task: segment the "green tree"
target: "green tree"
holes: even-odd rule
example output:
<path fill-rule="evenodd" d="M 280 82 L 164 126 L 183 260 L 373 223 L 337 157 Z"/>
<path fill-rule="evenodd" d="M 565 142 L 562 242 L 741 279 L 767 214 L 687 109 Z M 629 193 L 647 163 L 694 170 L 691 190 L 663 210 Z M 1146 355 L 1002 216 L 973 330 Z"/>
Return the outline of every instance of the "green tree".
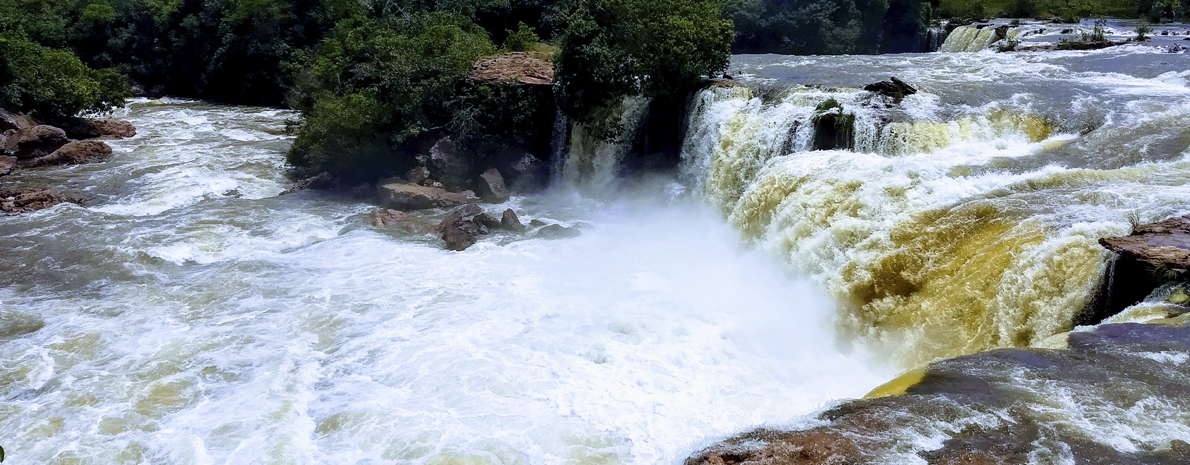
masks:
<path fill-rule="evenodd" d="M 0 107 L 27 113 L 40 120 L 55 121 L 71 117 L 85 111 L 105 111 L 122 104 L 131 91 L 125 77 L 113 69 L 95 70 L 87 67 L 72 52 L 47 48 L 9 33 L 0 37 Z"/>
<path fill-rule="evenodd" d="M 596 110 L 609 105 L 622 97 L 636 95 L 650 97 L 677 94 L 693 88 L 701 79 L 721 74 L 728 67 L 733 33 L 731 21 L 722 19 L 718 5 L 708 0 L 580 0 L 562 36 L 555 74 L 559 103 L 564 112 L 578 120 L 585 120 Z"/>

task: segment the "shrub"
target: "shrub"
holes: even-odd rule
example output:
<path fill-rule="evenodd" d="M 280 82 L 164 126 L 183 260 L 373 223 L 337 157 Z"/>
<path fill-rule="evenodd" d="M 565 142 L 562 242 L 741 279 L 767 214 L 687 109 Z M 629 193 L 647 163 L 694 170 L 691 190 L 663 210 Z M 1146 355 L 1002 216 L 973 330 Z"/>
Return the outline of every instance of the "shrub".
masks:
<path fill-rule="evenodd" d="M 595 110 L 608 106 L 626 96 L 652 97 L 677 94 L 690 89 L 705 77 L 721 74 L 728 67 L 733 34 L 731 22 L 722 19 L 719 8 L 709 0 L 581 0 L 571 17 L 562 37 L 555 73 L 559 105 L 566 114 L 580 121 L 586 121 Z"/>
<path fill-rule="evenodd" d="M 521 52 L 528 51 L 539 42 L 539 38 L 532 28 L 521 21 L 517 31 L 510 31 L 509 35 L 505 40 L 503 49 L 510 51 L 519 51 Z"/>
<path fill-rule="evenodd" d="M 1148 35 L 1152 33 L 1153 29 L 1151 25 L 1146 21 L 1142 19 L 1135 28 L 1136 38 L 1137 42 L 1141 42 L 1146 40 Z"/>
<path fill-rule="evenodd" d="M 130 95 L 130 86 L 122 75 L 112 69 L 96 70 L 87 67 L 72 52 L 48 48 L 9 34 L 0 37 L 0 106 L 13 110 L 27 113 L 35 118 L 50 121 L 65 119 L 87 111 L 104 111 L 123 104 L 124 99 Z"/>

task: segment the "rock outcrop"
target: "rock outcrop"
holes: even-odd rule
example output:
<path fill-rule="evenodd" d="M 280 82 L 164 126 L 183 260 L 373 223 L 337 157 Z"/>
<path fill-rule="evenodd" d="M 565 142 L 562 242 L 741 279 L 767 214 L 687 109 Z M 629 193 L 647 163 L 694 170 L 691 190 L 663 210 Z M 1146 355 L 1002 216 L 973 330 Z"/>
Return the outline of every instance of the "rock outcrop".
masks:
<path fill-rule="evenodd" d="M 20 129 L 6 136 L 4 152 L 20 159 L 31 159 L 41 157 L 50 154 L 67 143 L 68 139 L 66 134 L 62 129 L 51 126 L 42 125 Z"/>
<path fill-rule="evenodd" d="M 894 103 L 899 104 L 906 96 L 916 94 L 917 89 L 895 77 L 891 77 L 889 81 L 882 81 L 864 86 L 863 90 L 886 96 L 892 99 Z"/>
<path fill-rule="evenodd" d="M 376 227 L 390 227 L 408 219 L 409 217 L 408 213 L 401 211 L 389 209 L 381 209 L 369 213 L 368 218 L 369 224 Z"/>
<path fill-rule="evenodd" d="M 70 164 L 80 164 L 95 163 L 105 161 L 112 157 L 112 148 L 104 142 L 96 140 L 86 140 L 69 142 L 48 155 L 36 158 L 29 163 L 30 166 L 40 166 Z"/>
<path fill-rule="evenodd" d="M 515 212 L 511 209 L 508 209 L 503 212 L 500 224 L 501 228 L 513 232 L 523 232 L 527 229 L 520 221 Z"/>
<path fill-rule="evenodd" d="M 71 139 L 91 139 L 95 138 L 110 139 L 121 139 L 136 136 L 136 129 L 130 122 L 111 118 L 92 119 L 88 118 L 77 118 L 62 125 L 62 128 Z"/>
<path fill-rule="evenodd" d="M 447 208 L 476 202 L 480 200 L 470 191 L 456 192 L 449 192 L 442 188 L 424 186 L 403 182 L 382 182 L 378 189 L 380 202 L 387 208 L 399 210 L 413 210 L 433 208 Z"/>
<path fill-rule="evenodd" d="M 52 207 L 61 203 L 73 203 L 82 205 L 83 200 L 78 197 L 60 195 L 44 189 L 26 189 L 22 190 L 0 190 L 0 212 L 12 214 L 17 213 L 25 213 Z"/>
<path fill-rule="evenodd" d="M 547 54 L 530 52 L 510 52 L 500 55 L 481 58 L 473 66 L 469 76 L 470 81 L 495 83 L 502 82 L 513 82 L 524 85 L 551 85 L 554 77 L 554 68 Z"/>
<path fill-rule="evenodd" d="M 0 177 L 11 173 L 15 168 L 17 164 L 17 158 L 9 156 L 0 156 Z"/>
<path fill-rule="evenodd" d="M 10 131 L 8 130 L 16 131 L 31 127 L 36 126 L 36 123 L 26 116 L 19 114 L 10 112 L 0 107 L 0 132 Z"/>
<path fill-rule="evenodd" d="M 497 169 L 491 168 L 484 172 L 479 178 L 477 184 L 477 190 L 480 197 L 484 202 L 491 203 L 503 203 L 509 200 L 510 195 L 507 189 L 503 178 Z"/>
<path fill-rule="evenodd" d="M 445 243 L 445 248 L 454 251 L 463 251 L 478 242 L 478 237 L 489 232 L 486 226 L 476 221 L 476 217 L 482 214 L 482 210 L 477 205 L 471 204 L 459 208 L 451 212 L 441 223 L 442 237 Z"/>
<path fill-rule="evenodd" d="M 439 140 L 432 146 L 429 152 L 427 167 L 432 178 L 442 183 L 449 188 L 455 189 L 465 187 L 469 181 L 470 164 L 466 158 L 460 154 L 458 147 L 450 138 L 446 137 Z"/>
<path fill-rule="evenodd" d="M 1122 256 L 1179 271 L 1190 269 L 1190 215 L 1170 218 L 1163 221 L 1138 226 L 1130 236 L 1103 238 L 1098 242 L 1106 248 Z"/>

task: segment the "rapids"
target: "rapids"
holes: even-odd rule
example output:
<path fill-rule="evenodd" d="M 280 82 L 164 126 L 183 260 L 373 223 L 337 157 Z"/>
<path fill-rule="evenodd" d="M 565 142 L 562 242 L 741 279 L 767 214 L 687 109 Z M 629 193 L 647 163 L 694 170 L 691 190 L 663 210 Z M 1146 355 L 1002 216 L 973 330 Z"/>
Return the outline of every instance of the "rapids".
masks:
<path fill-rule="evenodd" d="M 350 197 L 314 192 L 285 194 L 286 121 L 294 112 L 173 100 L 137 100 L 116 115 L 138 126 L 138 137 L 112 143 L 117 156 L 107 163 L 48 170 L 26 170 L 3 180 L 11 186 L 51 185 L 87 196 L 87 206 L 64 205 L 27 215 L 0 218 L 6 253 L 0 256 L 0 442 L 13 464 L 229 464 L 392 463 L 425 464 L 649 464 L 678 462 L 707 441 L 760 424 L 812 424 L 811 415 L 840 399 L 859 397 L 902 370 L 941 357 L 1011 346 L 1045 345 L 1075 328 L 1101 283 L 1110 256 L 1095 243 L 1098 237 L 1129 232 L 1129 216 L 1148 221 L 1186 212 L 1190 189 L 1190 59 L 1149 47 L 1129 46 L 1096 51 L 1035 54 L 948 53 L 849 57 L 736 56 L 731 71 L 744 85 L 711 87 L 693 96 L 678 179 L 660 175 L 629 177 L 617 171 L 626 149 L 574 126 L 554 165 L 561 182 L 544 194 L 514 197 L 510 206 L 526 221 L 542 217 L 583 229 L 579 238 L 551 241 L 496 235 L 461 253 L 444 251 L 434 237 L 368 227 L 362 218 L 373 206 Z M 855 117 L 851 147 L 814 151 L 816 112 L 830 98 Z M 919 88 L 899 105 L 887 105 L 856 89 L 894 75 Z M 619 110 L 621 124 L 635 124 L 646 102 L 629 100 Z"/>

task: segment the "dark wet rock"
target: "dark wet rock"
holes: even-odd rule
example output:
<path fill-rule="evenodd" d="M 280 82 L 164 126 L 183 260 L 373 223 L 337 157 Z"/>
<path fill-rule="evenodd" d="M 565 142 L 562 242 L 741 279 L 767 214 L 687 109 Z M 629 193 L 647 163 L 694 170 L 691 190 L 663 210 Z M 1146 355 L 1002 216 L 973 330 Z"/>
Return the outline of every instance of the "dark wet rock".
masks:
<path fill-rule="evenodd" d="M 551 224 L 553 224 L 540 219 L 536 219 L 536 218 L 530 221 L 530 226 L 532 227 L 536 227 L 545 226 Z"/>
<path fill-rule="evenodd" d="M 1176 407 L 1190 402 L 1190 373 L 1180 368 L 1190 353 L 1190 328 L 1182 324 L 1112 324 L 1069 334 L 1067 350 L 1001 349 L 939 361 L 928 366 L 921 378 L 895 395 L 847 401 L 824 412 L 817 418 L 825 424 L 804 430 L 784 431 L 763 428 L 729 438 L 692 455 L 685 464 L 904 463 L 914 461 L 903 454 L 915 455 L 930 464 L 999 464 L 1034 463 L 1033 458 L 1068 455 L 1074 464 L 1185 464 L 1186 444 L 1163 443 L 1167 426 L 1184 423 L 1190 415 Z M 1102 435 L 1121 429 L 1141 435 L 1129 439 L 1138 444 L 1158 444 L 1122 450 L 1108 441 L 1099 442 L 1083 428 L 1094 428 Z M 919 438 L 941 433 L 947 437 L 938 447 L 927 446 Z M 1153 406 L 1151 412 L 1137 415 L 1138 402 Z M 1070 417 L 1092 420 L 1072 425 Z"/>
<path fill-rule="evenodd" d="M 1170 445 L 1175 457 L 1187 460 L 1187 463 L 1190 463 L 1190 443 L 1177 439 L 1172 440 Z"/>
<path fill-rule="evenodd" d="M 449 188 L 460 188 L 466 185 L 468 181 L 467 176 L 470 166 L 466 158 L 461 155 L 456 145 L 448 136 L 439 140 L 431 147 L 428 162 L 428 167 L 432 177 L 442 183 Z"/>
<path fill-rule="evenodd" d="M 814 134 L 813 149 L 820 150 L 851 149 L 854 145 L 855 123 L 855 113 L 845 113 L 842 105 L 836 99 L 828 99 L 816 107 L 815 114 L 811 120 L 814 127 Z"/>
<path fill-rule="evenodd" d="M 1130 236 L 1102 238 L 1098 242 L 1106 248 L 1123 256 L 1180 271 L 1190 270 L 1190 215 L 1181 217 L 1173 217 L 1157 223 L 1152 223 L 1138 226 Z"/>
<path fill-rule="evenodd" d="M 408 219 L 409 217 L 408 213 L 401 211 L 389 209 L 381 209 L 370 212 L 368 216 L 368 221 L 372 226 L 379 227 L 390 227 Z"/>
<path fill-rule="evenodd" d="M 916 94 L 917 89 L 895 77 L 891 77 L 890 81 L 882 81 L 864 86 L 863 90 L 886 96 L 892 99 L 894 103 L 899 104 L 906 96 Z"/>
<path fill-rule="evenodd" d="M 46 166 L 51 165 L 96 163 L 108 160 L 112 157 L 112 148 L 104 142 L 96 140 L 86 140 L 69 142 L 50 154 L 30 161 L 30 166 Z"/>
<path fill-rule="evenodd" d="M 110 118 L 93 119 L 89 118 L 76 118 L 65 123 L 61 127 L 71 139 L 91 139 L 95 138 L 112 139 L 121 139 L 136 136 L 136 128 L 128 121 Z"/>
<path fill-rule="evenodd" d="M 68 142 L 66 134 L 62 129 L 51 126 L 42 125 L 20 129 L 6 137 L 4 151 L 21 159 L 31 159 L 49 155 Z"/>
<path fill-rule="evenodd" d="M 511 196 L 505 186 L 504 180 L 499 171 L 494 168 L 491 168 L 484 172 L 480 177 L 477 183 L 477 190 L 480 197 L 484 202 L 493 203 L 502 203 L 508 201 Z"/>
<path fill-rule="evenodd" d="M 83 200 L 78 197 L 60 195 L 44 189 L 25 189 L 23 190 L 0 190 L 0 212 L 9 213 L 25 213 L 49 208 L 61 203 L 73 203 L 83 205 Z"/>
<path fill-rule="evenodd" d="M 508 209 L 503 212 L 500 224 L 501 229 L 519 233 L 523 232 L 527 229 L 520 221 L 515 212 L 511 209 Z"/>
<path fill-rule="evenodd" d="M 11 130 L 15 131 L 36 126 L 36 123 L 26 116 L 16 113 L 10 112 L 0 107 L 0 132 Z"/>
<path fill-rule="evenodd" d="M 581 236 L 582 232 L 575 228 L 570 228 L 557 224 L 550 224 L 537 231 L 534 237 L 542 239 L 563 239 Z"/>
<path fill-rule="evenodd" d="M 406 175 L 406 179 L 409 183 L 421 185 L 430 178 L 430 170 L 424 166 L 419 166 L 410 170 Z"/>
<path fill-rule="evenodd" d="M 305 190 L 331 190 L 339 188 L 342 185 L 340 180 L 326 172 L 323 172 L 316 175 L 295 181 L 292 186 L 281 194 L 289 194 Z M 371 189 L 370 185 L 367 189 Z"/>
<path fill-rule="evenodd" d="M 497 219 L 493 216 L 487 213 L 482 213 L 475 216 L 474 221 L 486 228 L 489 231 L 501 228 L 501 220 Z"/>
<path fill-rule="evenodd" d="M 508 178 L 507 180 L 511 190 L 519 192 L 533 192 L 544 188 L 548 185 L 549 172 L 549 168 L 547 164 L 531 154 L 526 154 L 509 166 Z"/>
<path fill-rule="evenodd" d="M 0 177 L 11 173 L 15 168 L 17 164 L 17 158 L 9 156 L 0 156 Z"/>
<path fill-rule="evenodd" d="M 454 251 L 462 251 L 475 244 L 480 236 L 489 233 L 490 230 L 475 218 L 483 214 L 482 210 L 476 205 L 469 204 L 456 209 L 450 213 L 442 222 L 440 226 L 446 249 Z"/>
<path fill-rule="evenodd" d="M 479 201 L 471 191 L 455 192 L 449 192 L 442 188 L 425 186 L 401 182 L 388 182 L 380 185 L 378 190 L 381 203 L 388 208 L 403 210 L 413 210 L 433 208 L 448 208 Z"/>

